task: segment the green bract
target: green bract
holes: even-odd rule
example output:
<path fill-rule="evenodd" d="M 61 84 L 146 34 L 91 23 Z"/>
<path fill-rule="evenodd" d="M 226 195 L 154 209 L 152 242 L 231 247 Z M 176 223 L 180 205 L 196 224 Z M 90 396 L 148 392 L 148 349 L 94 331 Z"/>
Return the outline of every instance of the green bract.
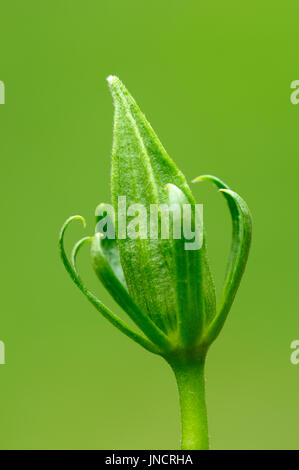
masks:
<path fill-rule="evenodd" d="M 204 367 L 206 352 L 221 330 L 233 301 L 246 265 L 251 239 L 251 218 L 246 202 L 218 178 L 208 175 L 198 177 L 194 181 L 209 181 L 215 184 L 227 201 L 233 224 L 232 245 L 222 295 L 217 305 L 213 278 L 209 266 L 202 218 L 196 219 L 196 203 L 185 178 L 169 157 L 150 125 L 132 97 L 117 77 L 109 77 L 108 80 L 115 106 L 111 180 L 113 215 L 109 215 L 109 206 L 101 203 L 96 212 L 96 231 L 94 236 L 84 238 L 75 244 L 70 261 L 65 252 L 63 241 L 65 229 L 73 219 L 85 220 L 79 216 L 70 217 L 62 228 L 59 244 L 62 260 L 72 279 L 91 302 L 108 320 L 124 333 L 148 350 L 164 357 L 173 369 L 178 383 L 182 420 L 182 449 L 208 449 L 207 419 L 204 392 Z M 138 329 L 133 329 L 117 316 L 88 290 L 77 272 L 76 259 L 78 251 L 88 241 L 91 245 L 91 260 L 95 273 L 114 299 L 134 322 Z M 121 227 L 124 215 L 120 208 L 120 200 L 138 211 L 145 210 L 147 226 L 144 231 L 135 231 L 136 236 L 128 237 Z M 185 207 L 190 207 L 189 221 L 193 228 L 192 241 L 202 239 L 199 249 L 186 249 L 186 243 L 191 241 L 181 229 L 179 237 L 175 232 L 177 226 L 183 227 L 187 217 Z M 148 215 L 153 207 L 158 207 L 158 224 L 155 238 L 150 236 Z M 162 209 L 169 211 L 169 238 L 162 238 L 160 226 Z M 107 236 L 97 223 L 104 218 L 114 236 Z M 135 219 L 135 229 L 138 224 Z"/>

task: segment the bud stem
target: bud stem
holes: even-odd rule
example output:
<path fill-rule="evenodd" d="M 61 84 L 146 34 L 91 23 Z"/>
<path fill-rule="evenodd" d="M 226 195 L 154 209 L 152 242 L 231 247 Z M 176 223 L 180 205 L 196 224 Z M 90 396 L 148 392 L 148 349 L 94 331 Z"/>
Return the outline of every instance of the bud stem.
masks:
<path fill-rule="evenodd" d="M 174 372 L 178 386 L 181 414 L 181 430 L 182 434 L 181 443 L 182 450 L 205 450 L 209 449 L 208 425 L 207 420 L 207 412 L 205 398 L 205 381 L 204 372 L 205 356 L 201 359 L 191 363 L 187 362 L 182 363 L 177 361 L 170 364 Z"/>

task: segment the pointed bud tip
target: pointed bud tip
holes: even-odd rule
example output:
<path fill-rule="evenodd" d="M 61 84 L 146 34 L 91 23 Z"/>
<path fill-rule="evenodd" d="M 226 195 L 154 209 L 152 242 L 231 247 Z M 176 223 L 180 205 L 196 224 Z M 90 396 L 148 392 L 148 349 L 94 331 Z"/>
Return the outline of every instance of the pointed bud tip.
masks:
<path fill-rule="evenodd" d="M 110 86 L 119 79 L 118 78 L 118 77 L 113 75 L 109 75 L 107 78 L 107 81 L 109 85 Z"/>

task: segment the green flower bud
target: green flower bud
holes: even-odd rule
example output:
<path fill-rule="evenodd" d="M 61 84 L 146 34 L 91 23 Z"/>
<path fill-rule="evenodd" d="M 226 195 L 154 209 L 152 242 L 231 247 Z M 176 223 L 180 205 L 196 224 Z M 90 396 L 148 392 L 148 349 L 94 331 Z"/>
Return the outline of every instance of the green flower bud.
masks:
<path fill-rule="evenodd" d="M 65 230 L 69 223 L 80 216 L 71 217 L 63 226 L 60 238 L 60 251 L 65 267 L 76 284 L 99 311 L 115 326 L 146 349 L 162 356 L 167 360 L 175 372 L 180 391 L 183 428 L 183 448 L 207 448 L 208 444 L 205 413 L 203 367 L 207 350 L 222 328 L 238 288 L 247 260 L 251 237 L 251 217 L 247 206 L 242 198 L 216 177 L 206 175 L 197 178 L 193 181 L 209 181 L 215 184 L 226 199 L 233 223 L 232 246 L 222 295 L 217 305 L 214 283 L 208 261 L 206 240 L 201 209 L 195 200 L 184 176 L 169 157 L 150 125 L 132 97 L 118 78 L 110 76 L 108 80 L 115 107 L 111 175 L 112 205 L 100 204 L 96 211 L 96 229 L 93 237 L 86 237 L 75 244 L 70 261 L 64 251 L 63 238 Z M 117 316 L 89 291 L 79 276 L 76 266 L 77 253 L 85 242 L 90 242 L 92 265 L 98 278 L 114 299 L 133 321 L 140 331 L 132 328 Z M 194 402 L 189 402 L 193 387 L 202 388 L 201 398 Z M 200 423 L 195 426 L 190 417 L 190 411 L 198 415 Z"/>

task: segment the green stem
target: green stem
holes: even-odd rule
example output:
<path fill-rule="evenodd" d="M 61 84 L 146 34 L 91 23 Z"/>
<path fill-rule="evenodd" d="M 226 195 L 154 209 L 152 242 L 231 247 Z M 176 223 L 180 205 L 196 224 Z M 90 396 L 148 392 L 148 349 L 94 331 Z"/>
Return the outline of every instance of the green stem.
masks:
<path fill-rule="evenodd" d="M 180 362 L 176 361 L 170 363 L 175 375 L 177 381 L 179 394 L 181 414 L 181 433 L 182 431 L 181 448 L 184 450 L 205 450 L 209 449 L 208 425 L 207 420 L 207 414 L 205 398 L 205 382 L 204 371 L 205 357 L 199 360 L 190 362 Z"/>

